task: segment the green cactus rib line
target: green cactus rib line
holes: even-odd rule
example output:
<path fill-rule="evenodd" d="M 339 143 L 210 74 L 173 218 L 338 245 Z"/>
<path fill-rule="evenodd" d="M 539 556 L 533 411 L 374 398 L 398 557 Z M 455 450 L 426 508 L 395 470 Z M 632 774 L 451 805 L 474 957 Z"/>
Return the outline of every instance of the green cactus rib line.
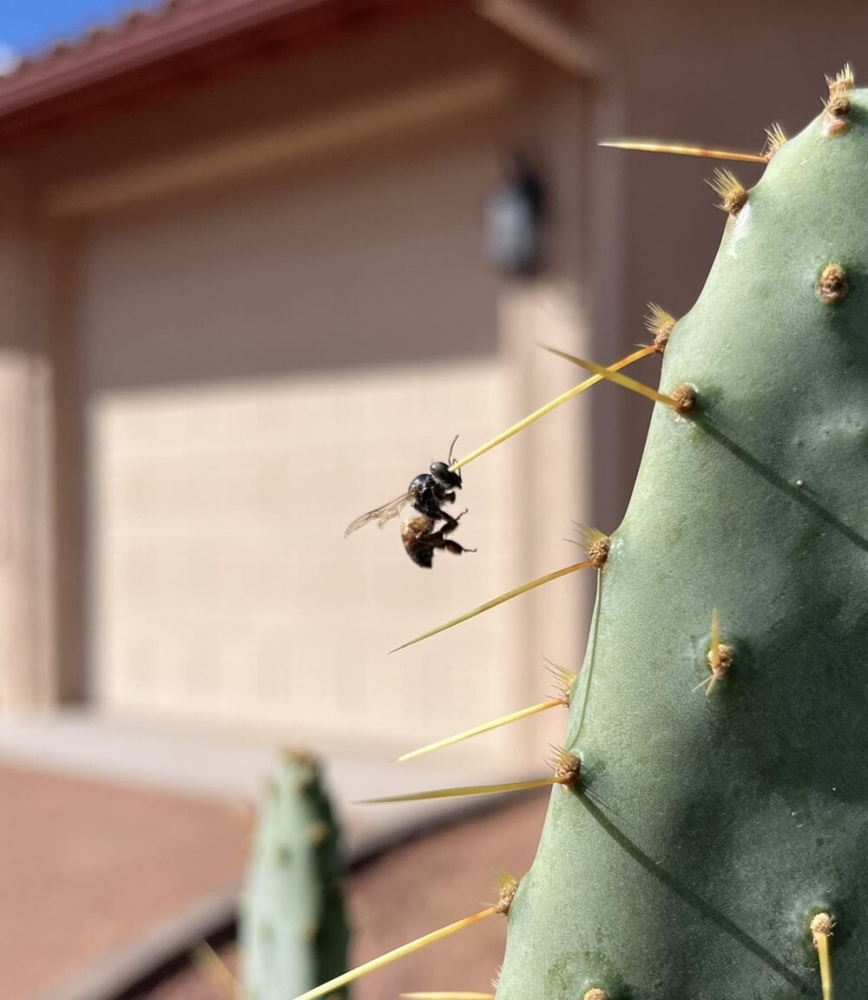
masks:
<path fill-rule="evenodd" d="M 798 989 L 804 995 L 812 995 L 812 988 L 798 977 L 780 960 L 754 938 L 689 887 L 678 880 L 650 857 L 594 803 L 586 790 L 575 795 L 590 815 L 617 845 L 653 876 L 684 901 L 753 954 L 790 985 Z"/>
<path fill-rule="evenodd" d="M 688 418 L 654 405 L 643 456 L 626 515 L 609 537 L 579 689 L 571 704 L 564 746 L 581 758 L 584 786 L 552 794 L 536 857 L 520 884 L 508 916 L 508 938 L 496 1000 L 576 1000 L 595 988 L 612 1000 L 789 1000 L 820 999 L 834 977 L 837 1000 L 864 995 L 868 972 L 868 351 L 868 90 L 855 90 L 849 71 L 831 80 L 828 106 L 801 133 L 776 146 L 760 181 L 748 191 L 733 177 L 722 243 L 698 300 L 670 332 L 658 389 L 664 395 L 692 387 L 696 403 Z M 715 622 L 722 623 L 728 668 L 707 698 L 696 694 L 697 681 L 707 680 Z M 820 912 L 835 931 L 824 979 L 809 924 Z"/>
<path fill-rule="evenodd" d="M 585 675 L 584 689 L 580 702 L 580 708 L 574 736 L 570 741 L 570 749 L 578 749 L 578 744 L 582 731 L 591 694 L 591 687 L 597 647 L 599 622 L 599 611 L 603 597 L 605 573 L 605 569 L 598 573 L 598 583 L 587 658 L 587 664 L 581 673 Z"/>
<path fill-rule="evenodd" d="M 741 461 L 796 503 L 802 506 L 819 519 L 823 521 L 853 544 L 864 551 L 868 552 L 868 539 L 841 519 L 811 495 L 810 484 L 800 487 L 777 473 L 765 462 L 740 445 L 712 420 L 699 414 L 694 419 L 709 435 Z"/>

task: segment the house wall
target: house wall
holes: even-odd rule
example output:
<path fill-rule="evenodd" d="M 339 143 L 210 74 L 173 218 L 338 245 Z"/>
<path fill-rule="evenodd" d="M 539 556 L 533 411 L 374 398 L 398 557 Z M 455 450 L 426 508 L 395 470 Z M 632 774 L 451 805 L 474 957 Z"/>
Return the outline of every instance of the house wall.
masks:
<path fill-rule="evenodd" d="M 203 198 L 197 205 L 110 217 L 93 222 L 86 256 L 83 325 L 87 355 L 87 431 L 90 467 L 89 523 L 92 546 L 90 641 L 95 697 L 104 708 L 288 727 L 301 737 L 358 740 L 380 731 L 409 743 L 452 708 L 458 670 L 504 641 L 503 628 L 485 621 L 466 638 L 458 662 L 441 664 L 434 646 L 412 663 L 384 656 L 390 648 L 496 589 L 510 563 L 502 539 L 516 527 L 501 501 L 507 467 L 494 464 L 476 478 L 471 468 L 462 502 L 472 509 L 458 537 L 479 548 L 484 559 L 438 557 L 435 573 L 421 573 L 401 551 L 397 523 L 344 540 L 343 528 L 357 515 L 390 499 L 433 459 L 445 457 L 453 433 L 483 441 L 505 420 L 505 401 L 498 361 L 494 286 L 479 256 L 474 203 L 493 175 L 493 164 L 473 136 L 418 155 L 408 153 L 360 172 L 326 168 L 305 182 L 276 180 Z M 468 673 L 463 685 L 478 704 L 484 673 Z"/>
<path fill-rule="evenodd" d="M 50 304 L 40 295 L 49 267 L 46 243 L 35 216 L 30 190 L 17 170 L 0 166 L 0 412 L 0 648 L 0 704 L 10 707 L 44 707 L 56 700 L 57 680 L 54 669 L 53 566 L 54 551 L 51 544 L 52 388 L 47 339 Z"/>
<path fill-rule="evenodd" d="M 237 414 L 230 431 L 259 426 L 252 400 L 268 398 L 273 426 L 282 427 L 295 407 L 339 441 L 344 408 L 305 410 L 301 400 L 317 388 L 356 407 L 373 393 L 377 417 L 323 464 L 305 440 L 272 453 L 260 470 L 306 463 L 303 496 L 322 516 L 304 541 L 320 540 L 363 507 L 397 488 L 457 429 L 468 446 L 573 383 L 575 376 L 532 346 L 538 340 L 570 345 L 604 361 L 620 357 L 645 337 L 640 320 L 650 299 L 679 314 L 695 301 L 724 223 L 703 180 L 712 172 L 707 162 L 596 149 L 597 138 L 637 135 L 758 149 L 771 122 L 797 128 L 818 110 L 823 78 L 850 58 L 858 69 L 867 11 L 852 0 L 839 5 L 834 19 L 807 5 L 735 3 L 725 14 L 680 0 L 591 2 L 559 5 L 597 45 L 603 73 L 589 84 L 571 80 L 469 13 L 459 11 L 224 83 L 118 118 L 4 163 L 0 304 L 11 320 L 4 327 L 6 498 L 11 541 L 0 572 L 5 704 L 38 704 L 61 693 L 163 717 L 171 688 L 148 689 L 148 662 L 111 651 L 120 598 L 129 626 L 146 588 L 164 600 L 151 559 L 125 566 L 114 542 L 130 493 L 104 504 L 127 457 L 130 472 L 148 443 L 139 415 L 185 411 L 198 421 L 198 461 L 212 449 L 216 462 L 173 495 L 165 473 L 133 492 L 136 530 L 171 532 L 180 512 L 219 497 L 210 514 L 233 526 L 257 522 L 257 497 L 234 497 L 225 477 L 232 434 L 208 441 L 210 423 Z M 373 531 L 341 544 L 342 590 L 370 595 L 334 614 L 356 641 L 347 674 L 372 680 L 372 700 L 398 686 L 402 693 L 376 721 L 371 739 L 400 744 L 408 729 L 440 733 L 439 715 L 431 710 L 440 680 L 449 728 L 530 700 L 539 690 L 539 657 L 577 664 L 589 601 L 578 580 L 565 581 L 397 658 L 385 658 L 383 648 L 510 585 L 567 562 L 576 551 L 560 542 L 573 518 L 610 530 L 620 521 L 643 442 L 648 407 L 612 386 L 602 386 L 467 469 L 467 543 L 475 513 L 486 558 L 441 559 L 435 574 L 422 574 L 407 562 L 396 540 Z M 229 278 L 238 271 L 218 230 L 227 217 L 249 235 L 236 249 L 250 290 L 268 288 L 275 311 L 280 261 L 255 274 L 251 222 L 259 211 L 274 254 L 305 262 L 279 221 L 306 218 L 307 229 L 340 228 L 339 203 L 358 237 L 369 201 L 381 243 L 363 261 L 372 282 L 384 284 L 389 259 L 406 265 L 400 295 L 368 296 L 363 310 L 325 299 L 340 339 L 311 324 L 308 356 L 288 338 L 268 344 L 254 301 L 244 313 L 221 282 L 192 289 L 174 340 L 160 312 L 179 298 L 180 278 L 211 257 Z M 529 284 L 493 282 L 472 251 L 479 199 L 496 177 L 496 153 L 519 146 L 536 151 L 552 182 L 551 261 L 544 280 Z M 220 680 L 202 701 L 215 654 L 166 653 L 159 676 L 176 681 L 189 717 L 223 716 L 263 725 Z M 381 113 L 411 93 L 441 94 L 468 74 L 503 82 L 461 108 L 441 100 L 439 112 L 413 124 Z M 408 203 L 421 229 L 438 225 L 459 203 L 467 214 L 443 236 L 423 281 L 399 251 Z M 293 153 L 239 169 L 232 153 L 265 137 L 308 136 Z M 408 412 L 408 395 L 441 398 L 447 416 L 405 415 L 397 432 L 388 415 Z M 133 286 L 123 261 L 165 283 L 179 279 L 169 298 L 148 301 L 146 285 Z M 340 114 L 367 110 L 364 135 L 329 147 Z M 449 290 L 430 316 L 416 317 L 407 307 L 434 288 Z M 322 464 L 350 470 L 346 510 Z M 224 540 L 225 565 L 251 572 L 241 544 Z M 249 622 L 231 662 L 258 660 Z M 204 573 L 196 557 L 187 562 L 201 577 L 200 604 L 221 575 Z M 142 195 L 142 176 L 188 187 Z M 378 188 L 393 170 L 405 185 L 403 201 Z M 390 736 L 386 724 L 416 698 L 407 726 Z M 51 364 L 56 370 L 54 424 L 45 418 Z M 302 289 L 311 319 L 322 284 L 312 280 Z M 163 459 L 183 442 L 176 425 L 165 432 Z M 326 634 L 326 661 L 338 664 L 340 642 Z M 276 507 L 271 523 L 285 545 L 287 528 Z M 252 328 L 252 353 L 230 330 Z M 278 610 L 289 591 L 276 586 L 267 597 Z M 481 686 L 461 695 L 458 682 L 469 675 Z M 116 447 L 125 420 L 128 430 L 126 459 Z M 374 439 L 390 441 L 389 453 L 368 450 Z M 283 663 L 289 639 L 267 658 Z M 748 165 L 736 170 L 749 183 L 759 172 Z M 534 741 L 532 726 L 507 739 Z M 330 630 L 320 621 L 309 648 Z M 411 339 L 408 327 L 439 335 Z M 655 380 L 650 361 L 636 375 Z M 502 753 L 496 737 L 481 753 Z M 247 682 L 226 665 L 216 672 Z"/>
<path fill-rule="evenodd" d="M 572 578 L 392 658 L 389 647 L 504 590 L 582 557 L 566 537 L 587 506 L 578 442 L 588 427 L 565 409 L 466 470 L 467 517 L 457 537 L 480 551 L 459 559 L 441 553 L 431 574 L 412 566 L 401 549 L 396 525 L 343 539 L 346 522 L 399 491 L 460 432 L 459 453 L 476 445 L 575 382 L 577 373 L 536 349 L 537 340 L 579 350 L 587 347 L 579 293 L 583 90 L 471 15 L 462 11 L 232 83 L 92 130 L 29 157 L 27 170 L 56 239 L 54 354 L 59 373 L 58 426 L 77 461 L 58 466 L 57 517 L 65 569 L 72 570 L 77 535 L 82 590 L 60 595 L 60 678 L 103 711 L 158 721 L 225 725 L 383 756 L 537 700 L 549 689 L 543 657 L 577 668 L 586 584 Z M 543 164 L 551 187 L 553 220 L 545 278 L 525 283 L 497 280 L 482 257 L 482 203 L 499 177 L 499 157 L 515 148 L 531 149 Z M 537 769 L 541 736 L 560 730 L 560 718 L 495 735 L 453 754 L 518 770 Z M 393 108 L 414 93 L 432 95 L 426 118 L 398 124 Z M 333 148 L 309 141 L 336 121 L 369 123 Z M 275 135 L 284 157 L 223 169 L 238 148 L 274 149 Z M 441 96 L 478 77 L 479 98 L 448 106 Z M 182 188 L 141 191 L 140 179 L 184 178 Z"/>

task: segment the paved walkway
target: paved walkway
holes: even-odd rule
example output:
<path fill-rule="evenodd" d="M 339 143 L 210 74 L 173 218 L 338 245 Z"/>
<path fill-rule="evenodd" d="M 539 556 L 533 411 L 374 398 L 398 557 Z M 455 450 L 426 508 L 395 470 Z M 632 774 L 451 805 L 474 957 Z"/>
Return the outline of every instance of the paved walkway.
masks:
<path fill-rule="evenodd" d="M 0 833 L 0 997 L 19 1000 L 46 995 L 77 979 L 83 971 L 145 934 L 172 913 L 187 912 L 204 899 L 234 894 L 244 864 L 250 816 L 238 807 L 220 801 L 115 786 L 6 766 L 0 768 L 0 800 L 4 819 Z"/>
<path fill-rule="evenodd" d="M 273 767 L 278 748 L 131 728 L 83 714 L 0 723 L 0 900 L 0 998 L 19 1000 L 102 1000 L 164 960 L 197 942 L 231 917 L 246 858 L 252 809 Z M 326 776 L 343 819 L 347 852 L 354 861 L 462 809 L 479 808 L 480 799 L 367 807 L 354 804 L 357 799 L 411 790 L 468 783 L 465 773 L 336 760 L 327 762 Z M 486 781 L 495 775 L 475 774 L 472 781 Z"/>
<path fill-rule="evenodd" d="M 549 797 L 547 791 L 500 800 L 501 808 L 406 843 L 377 857 L 350 874 L 345 887 L 354 928 L 351 962 L 362 963 L 410 939 L 475 911 L 493 898 L 493 872 L 499 868 L 521 877 L 533 860 Z M 503 958 L 506 923 L 501 917 L 493 917 L 360 980 L 352 987 L 353 1000 L 396 1000 L 402 992 L 446 990 L 491 992 L 491 981 Z M 188 966 L 124 1000 L 226 1000 L 226 993 L 196 970 Z M 222 950 L 224 961 L 235 968 L 235 948 L 231 945 Z"/>

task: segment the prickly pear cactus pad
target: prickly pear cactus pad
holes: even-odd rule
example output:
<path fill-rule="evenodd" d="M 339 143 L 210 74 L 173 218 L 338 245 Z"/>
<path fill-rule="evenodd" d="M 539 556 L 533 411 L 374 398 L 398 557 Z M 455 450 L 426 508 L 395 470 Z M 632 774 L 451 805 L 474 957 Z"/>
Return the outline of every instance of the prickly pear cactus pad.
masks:
<path fill-rule="evenodd" d="M 242 953 L 242 994 L 246 1000 L 286 1000 L 342 973 L 345 969 L 349 935 L 340 887 L 341 865 L 338 830 L 314 760 L 304 754 L 287 752 L 273 779 L 259 819 L 241 909 L 239 936 Z M 335 991 L 334 997 L 346 997 L 346 991 Z"/>
<path fill-rule="evenodd" d="M 582 674 L 572 704 L 565 747 L 582 758 L 581 780 L 572 787 L 554 787 L 536 862 L 520 883 L 508 915 L 508 941 L 497 1000 L 712 1000 L 830 998 L 859 998 L 868 991 L 868 90 L 855 90 L 847 72 L 831 82 L 826 110 L 800 134 L 776 146 L 760 182 L 746 192 L 730 174 L 719 174 L 718 186 L 728 218 L 719 253 L 697 303 L 672 331 L 662 367 L 661 392 L 692 387 L 696 406 L 684 415 L 657 404 L 627 516 L 611 537 Z M 821 987 L 820 963 L 824 951 L 831 967 Z"/>

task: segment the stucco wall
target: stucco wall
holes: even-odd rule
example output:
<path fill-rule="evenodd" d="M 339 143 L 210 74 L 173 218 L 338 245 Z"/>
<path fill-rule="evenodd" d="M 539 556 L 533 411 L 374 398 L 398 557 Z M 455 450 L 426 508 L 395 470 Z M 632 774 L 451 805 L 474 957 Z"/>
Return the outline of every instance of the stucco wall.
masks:
<path fill-rule="evenodd" d="M 435 339 L 472 367 L 488 358 L 503 375 L 502 414 L 508 421 L 537 405 L 574 376 L 530 349 L 532 338 L 572 340 L 603 361 L 625 354 L 643 335 L 641 318 L 649 298 L 678 313 L 694 302 L 724 223 L 704 182 L 709 163 L 595 149 L 596 139 L 614 135 L 651 135 L 757 149 L 772 121 L 799 128 L 819 108 L 823 76 L 850 59 L 859 71 L 868 12 L 853 0 L 838 5 L 834 18 L 812 6 L 775 1 L 758 7 L 739 0 L 724 12 L 679 0 L 558 5 L 597 46 L 603 71 L 590 83 L 573 82 L 466 10 L 309 55 L 98 124 L 5 161 L 0 280 L 8 404 L 6 508 L 18 553 L 4 567 L 9 644 L 4 683 L 35 703 L 51 692 L 86 695 L 94 682 L 92 638 L 82 627 L 84 581 L 93 577 L 95 547 L 92 523 L 81 515 L 94 460 L 95 423 L 84 414 L 118 414 L 150 393 L 208 390 L 208 379 L 225 384 L 260 378 L 284 360 L 293 385 L 304 378 L 350 377 L 355 364 L 365 368 L 365 377 L 411 366 Z M 118 177 L 128 166 L 175 159 L 226 138 L 327 115 L 350 98 L 359 106 L 469 69 L 505 71 L 515 88 L 509 102 L 449 127 L 493 150 L 525 146 L 536 150 L 553 180 L 553 255 L 545 283 L 492 290 L 484 330 L 466 355 L 467 341 L 449 324 L 424 345 L 404 339 L 407 304 L 425 290 L 406 275 L 374 351 L 369 307 L 354 337 L 348 333 L 337 360 L 297 351 L 275 355 L 261 338 L 248 355 L 228 329 L 247 320 L 231 306 L 219 311 L 220 350 L 204 350 L 196 339 L 160 343 L 159 302 L 150 303 L 151 331 L 126 337 L 125 363 L 110 352 L 125 340 L 104 336 L 96 359 L 81 312 L 86 284 L 110 258 L 108 232 L 129 234 L 168 213 L 201 213 L 193 228 L 204 239 L 209 198 L 226 207 L 262 185 L 287 183 L 287 191 L 315 182 L 320 165 L 273 168 L 259 179 L 241 181 L 230 198 L 215 189 L 189 195 L 151 220 L 151 205 L 97 220 L 91 214 L 59 222 L 46 217 L 53 196 L 67 184 Z M 508 548 L 523 579 L 561 560 L 559 518 L 591 521 L 604 529 L 615 527 L 625 505 L 648 418 L 648 405 L 606 385 L 508 446 L 523 488 L 509 491 L 522 527 Z M 575 614 L 579 584 L 525 599 L 525 658 L 536 655 L 534 635 L 560 635 L 579 645 L 585 611 Z M 440 137 L 426 148 L 423 130 L 379 139 L 377 149 L 338 157 L 350 188 L 365 165 L 387 169 L 410 151 L 443 148 Z M 447 268 L 441 276 L 458 306 L 470 286 Z M 563 469 L 566 454 L 570 481 L 562 489 L 546 470 Z M 497 467 L 495 458 L 470 469 L 468 483 Z M 57 368 L 53 424 L 46 415 L 53 386 L 47 368 Z M 212 307 L 227 289 L 198 288 Z M 217 232 L 208 251 L 229 266 Z M 86 386 L 79 380 L 82 356 L 89 356 Z M 58 596 L 56 642 L 52 593 Z M 313 282 L 305 291 L 313 317 Z M 583 320 L 585 308 L 593 309 L 590 329 Z M 748 183 L 757 171 L 739 168 Z"/>
<path fill-rule="evenodd" d="M 53 330 L 64 392 L 58 400 L 58 423 L 79 461 L 58 468 L 60 536 L 68 556 L 80 531 L 78 578 L 83 589 L 61 597 L 61 631 L 74 640 L 83 631 L 79 691 L 103 710 L 153 719 L 228 725 L 387 755 L 536 700 L 551 688 L 543 657 L 577 668 L 590 581 L 568 579 L 441 638 L 389 658 L 386 651 L 414 634 L 517 584 L 582 558 L 568 538 L 588 507 L 581 410 L 567 408 L 467 469 L 463 500 L 471 510 L 457 537 L 480 551 L 460 559 L 441 553 L 431 574 L 414 567 L 402 552 L 396 525 L 342 539 L 348 520 L 399 491 L 460 432 L 460 454 L 576 382 L 578 373 L 538 350 L 537 341 L 586 350 L 579 285 L 584 88 L 541 63 L 466 11 L 335 52 L 331 51 L 107 124 L 30 156 L 27 167 L 44 211 L 51 213 L 58 192 L 120 190 L 130 167 L 153 163 L 180 174 L 204 151 L 219 162 L 223 141 L 337 120 L 350 105 L 359 121 L 410 92 L 455 93 L 449 81 L 501 73 L 509 98 L 485 109 L 479 104 L 333 151 L 138 203 L 135 199 L 63 218 Z M 516 148 L 530 149 L 545 169 L 552 211 L 546 273 L 535 283 L 497 280 L 482 256 L 482 204 L 499 177 L 498 158 Z M 453 754 L 532 771 L 561 721 L 549 717 L 455 750 Z M 66 647 L 59 670 L 73 688 L 77 661 Z"/>
<path fill-rule="evenodd" d="M 48 337 L 50 305 L 40 293 L 50 269 L 48 246 L 36 221 L 30 190 L 18 170 L 0 168 L 0 398 L 0 665 L 0 711 L 47 706 L 57 697 L 58 683 L 54 669 L 55 655 L 51 473 L 53 464 L 52 387 Z"/>
<path fill-rule="evenodd" d="M 423 573 L 405 558 L 396 524 L 344 540 L 343 529 L 355 516 L 401 492 L 415 473 L 446 454 L 452 434 L 461 431 L 461 445 L 493 435 L 506 418 L 502 371 L 497 357 L 496 288 L 480 257 L 477 204 L 494 173 L 490 149 L 468 138 L 352 171 L 323 166 L 318 177 L 222 192 L 195 205 L 103 219 L 92 227 L 87 252 L 83 316 L 91 493 L 88 508 L 92 549 L 90 648 L 96 698 L 106 708 L 286 727 L 300 738 L 371 739 L 379 734 L 407 744 L 447 723 L 459 686 L 469 698 L 465 719 L 484 698 L 491 669 L 469 671 L 470 663 L 492 658 L 513 672 L 502 623 L 481 622 L 451 656 L 432 645 L 411 661 L 386 655 L 389 648 L 497 589 L 510 562 L 506 540 L 518 528 L 505 486 L 508 465 L 493 459 L 478 477 L 469 469 L 465 503 L 472 509 L 457 537 L 481 550 L 474 556 L 437 558 L 434 573 Z"/>

